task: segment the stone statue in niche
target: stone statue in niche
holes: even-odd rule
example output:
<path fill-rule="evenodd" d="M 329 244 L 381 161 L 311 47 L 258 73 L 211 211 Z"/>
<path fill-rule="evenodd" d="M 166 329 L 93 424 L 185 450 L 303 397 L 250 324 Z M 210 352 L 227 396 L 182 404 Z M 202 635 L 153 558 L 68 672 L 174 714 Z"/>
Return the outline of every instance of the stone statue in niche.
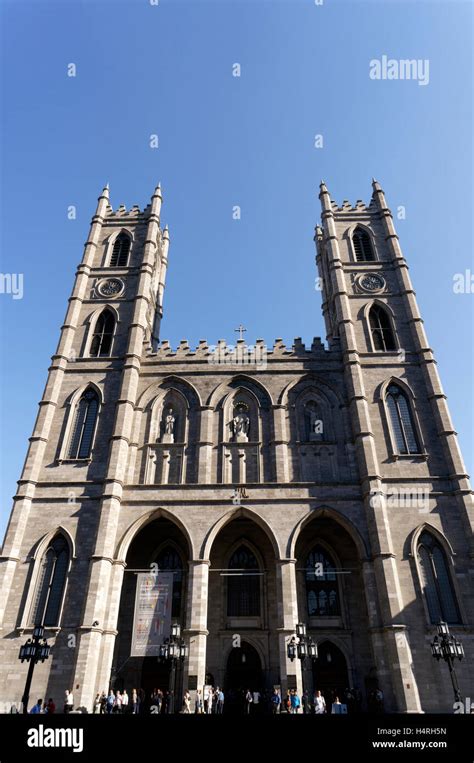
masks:
<path fill-rule="evenodd" d="M 307 407 L 309 422 L 309 428 L 308 437 L 309 441 L 319 441 L 323 440 L 323 422 L 318 411 L 314 405 L 315 404 L 309 404 Z"/>
<path fill-rule="evenodd" d="M 163 433 L 162 442 L 167 443 L 174 443 L 174 435 L 175 425 L 176 419 L 173 413 L 173 409 L 169 407 L 168 411 L 164 417 L 163 423 L 164 429 Z"/>
<path fill-rule="evenodd" d="M 240 404 L 234 410 L 234 415 L 230 425 L 233 442 L 248 442 L 248 436 L 250 425 L 250 420 L 247 414 L 247 406 Z"/>

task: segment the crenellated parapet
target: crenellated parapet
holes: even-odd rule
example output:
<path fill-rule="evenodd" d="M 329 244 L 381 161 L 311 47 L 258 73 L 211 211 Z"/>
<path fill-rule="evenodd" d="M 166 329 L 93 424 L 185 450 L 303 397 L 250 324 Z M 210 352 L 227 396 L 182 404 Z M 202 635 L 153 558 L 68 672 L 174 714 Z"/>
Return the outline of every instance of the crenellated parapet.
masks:
<path fill-rule="evenodd" d="M 194 349 L 186 339 L 182 339 L 174 349 L 168 340 L 162 340 L 155 350 L 147 353 L 147 357 L 154 357 L 158 360 L 179 360 L 186 359 L 207 360 L 211 363 L 214 358 L 217 362 L 240 363 L 245 356 L 253 355 L 256 361 L 264 357 L 279 358 L 296 358 L 307 359 L 324 357 L 332 352 L 325 347 L 320 337 L 315 337 L 309 347 L 299 337 L 294 339 L 293 344 L 288 347 L 281 338 L 275 339 L 272 346 L 268 346 L 263 339 L 257 339 L 254 344 L 249 344 L 243 340 L 239 340 L 234 344 L 229 344 L 223 339 L 218 340 L 215 344 L 209 343 L 202 338 Z"/>

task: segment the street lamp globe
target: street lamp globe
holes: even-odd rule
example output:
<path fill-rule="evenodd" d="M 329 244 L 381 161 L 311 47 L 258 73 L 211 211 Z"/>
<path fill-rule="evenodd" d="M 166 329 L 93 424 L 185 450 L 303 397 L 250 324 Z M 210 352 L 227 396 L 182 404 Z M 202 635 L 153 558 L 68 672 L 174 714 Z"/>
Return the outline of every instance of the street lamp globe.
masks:
<path fill-rule="evenodd" d="M 463 659 L 464 655 L 464 649 L 461 643 L 458 639 L 455 639 L 455 641 L 456 655 L 459 660 Z"/>
<path fill-rule="evenodd" d="M 296 642 L 294 637 L 292 637 L 292 639 L 288 642 L 287 651 L 287 655 L 291 662 L 296 658 L 297 653 L 296 646 Z"/>
<path fill-rule="evenodd" d="M 306 627 L 305 623 L 296 623 L 296 634 L 300 639 L 305 637 L 306 635 Z"/>
<path fill-rule="evenodd" d="M 317 644 L 311 640 L 308 646 L 308 655 L 311 659 L 315 659 L 318 657 L 318 653 Z"/>
<path fill-rule="evenodd" d="M 437 631 L 439 636 L 445 636 L 449 635 L 449 628 L 446 622 L 442 621 L 440 621 L 437 626 Z"/>

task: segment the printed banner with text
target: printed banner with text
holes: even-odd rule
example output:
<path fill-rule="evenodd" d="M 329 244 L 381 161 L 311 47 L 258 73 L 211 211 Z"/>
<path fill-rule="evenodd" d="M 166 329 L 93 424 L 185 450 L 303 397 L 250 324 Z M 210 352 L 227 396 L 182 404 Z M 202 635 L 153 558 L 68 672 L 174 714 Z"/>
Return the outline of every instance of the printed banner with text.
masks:
<path fill-rule="evenodd" d="M 131 656 L 159 656 L 159 647 L 170 634 L 173 581 L 173 572 L 157 572 L 156 574 L 146 573 L 138 573 L 137 578 L 137 583 L 133 629 L 131 652 Z"/>

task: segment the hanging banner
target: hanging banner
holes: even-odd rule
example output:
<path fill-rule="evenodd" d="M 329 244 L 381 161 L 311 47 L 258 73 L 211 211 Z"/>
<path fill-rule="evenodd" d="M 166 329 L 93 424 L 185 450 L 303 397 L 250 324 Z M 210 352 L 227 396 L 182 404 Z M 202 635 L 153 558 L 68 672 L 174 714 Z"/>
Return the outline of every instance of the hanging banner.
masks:
<path fill-rule="evenodd" d="M 131 651 L 131 656 L 157 656 L 159 652 L 159 646 L 163 643 L 164 639 L 170 637 L 173 582 L 173 573 L 167 572 L 163 573 L 159 572 L 155 574 L 147 573 L 137 573 L 137 582 Z"/>

